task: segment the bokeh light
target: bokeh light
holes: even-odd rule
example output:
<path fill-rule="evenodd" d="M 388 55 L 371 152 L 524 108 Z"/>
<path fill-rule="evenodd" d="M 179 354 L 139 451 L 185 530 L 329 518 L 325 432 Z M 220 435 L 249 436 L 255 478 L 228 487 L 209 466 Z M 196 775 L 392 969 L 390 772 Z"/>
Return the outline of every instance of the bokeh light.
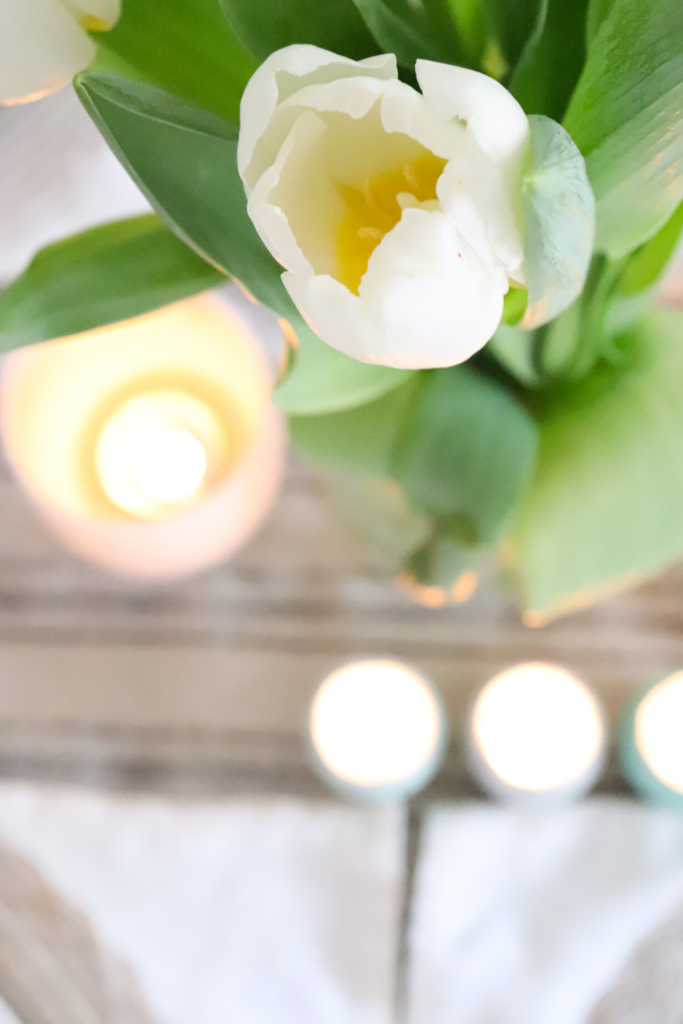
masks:
<path fill-rule="evenodd" d="M 414 777 L 434 760 L 440 746 L 442 725 L 439 707 L 429 684 L 410 668 L 392 661 L 366 661 L 348 665 L 337 670 L 327 677 L 316 694 L 311 710 L 310 725 L 313 747 L 326 769 L 344 782 L 367 788 L 389 786 Z"/>
<path fill-rule="evenodd" d="M 641 756 L 649 769 L 663 784 L 683 795 L 683 672 L 679 672 L 664 680 L 648 692 L 637 709 L 635 719 L 635 733 L 636 743 Z"/>
<path fill-rule="evenodd" d="M 585 776 L 596 763 L 603 745 L 603 727 L 601 713 L 594 697 L 581 681 L 561 667 L 543 663 L 526 663 L 511 668 L 494 677 L 484 688 L 477 699 L 472 714 L 472 734 L 476 752 L 490 771 L 505 788 L 532 793 L 545 793 L 572 785 Z"/>

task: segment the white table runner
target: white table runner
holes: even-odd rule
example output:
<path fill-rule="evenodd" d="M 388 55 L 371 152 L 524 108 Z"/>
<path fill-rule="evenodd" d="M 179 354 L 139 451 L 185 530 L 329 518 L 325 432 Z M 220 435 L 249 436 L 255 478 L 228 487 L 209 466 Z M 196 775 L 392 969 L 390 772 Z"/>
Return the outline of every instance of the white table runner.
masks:
<path fill-rule="evenodd" d="M 0 787 L 0 842 L 29 861 L 59 895 L 85 914 L 105 947 L 133 970 L 154 1022 L 174 1024 L 389 1024 L 402 866 L 402 813 L 390 810 L 357 810 L 330 803 L 315 805 L 289 799 L 187 803 L 143 797 L 114 798 L 94 793 L 6 784 Z"/>
<path fill-rule="evenodd" d="M 657 979 L 637 951 L 683 910 L 683 818 L 615 798 L 596 798 L 556 816 L 536 818 L 484 804 L 439 807 L 427 819 L 418 877 L 412 929 L 411 1024 L 634 1024 L 662 1024 L 683 1019 L 680 983 L 671 988 L 674 978 L 683 975 L 683 944 L 678 941 L 678 972 L 672 966 Z M 642 965 L 640 985 L 631 985 L 627 1018 L 622 994 L 634 956 Z M 672 1005 L 678 1007 L 676 1018 L 667 1016 Z"/>

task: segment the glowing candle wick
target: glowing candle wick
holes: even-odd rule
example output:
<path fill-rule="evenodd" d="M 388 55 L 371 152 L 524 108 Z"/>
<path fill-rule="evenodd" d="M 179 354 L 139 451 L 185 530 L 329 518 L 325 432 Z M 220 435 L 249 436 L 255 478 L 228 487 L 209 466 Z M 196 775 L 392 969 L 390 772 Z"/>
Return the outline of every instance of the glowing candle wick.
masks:
<path fill-rule="evenodd" d="M 102 489 L 111 502 L 123 511 L 139 518 L 163 518 L 201 499 L 210 471 L 227 451 L 226 430 L 207 404 L 191 394 L 178 390 L 157 390 L 136 395 L 124 402 L 109 418 L 100 432 L 95 454 L 96 472 Z"/>
<path fill-rule="evenodd" d="M 208 463 L 204 445 L 191 433 L 181 428 L 163 425 L 138 427 L 130 436 L 128 453 L 131 475 L 141 490 L 152 498 L 162 502 L 179 503 L 187 501 L 197 492 L 205 477 Z"/>

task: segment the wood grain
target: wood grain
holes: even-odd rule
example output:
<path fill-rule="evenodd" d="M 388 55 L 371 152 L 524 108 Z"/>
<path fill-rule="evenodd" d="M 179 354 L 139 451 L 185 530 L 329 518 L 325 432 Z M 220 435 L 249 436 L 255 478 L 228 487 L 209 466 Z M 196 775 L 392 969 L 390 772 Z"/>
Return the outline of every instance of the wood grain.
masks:
<path fill-rule="evenodd" d="M 455 740 L 447 768 L 433 793 L 454 794 L 469 791 L 458 753 L 457 739 L 472 693 L 496 671 L 521 660 L 542 659 L 565 664 L 596 687 L 612 717 L 634 687 L 683 666 L 683 570 L 679 568 L 634 591 L 538 630 L 522 626 L 512 594 L 490 573 L 468 604 L 432 610 L 419 607 L 387 581 L 363 566 L 358 546 L 334 509 L 323 485 L 305 467 L 293 462 L 278 506 L 259 536 L 235 560 L 189 580 L 161 586 L 143 586 L 115 579 L 73 558 L 48 536 L 5 467 L 0 480 L 0 771 L 6 776 L 62 779 L 104 785 L 205 792 L 263 790 L 323 791 L 307 768 L 302 733 L 308 702 L 319 679 L 342 660 L 361 656 L 390 656 L 408 660 L 432 677 L 444 696 Z M 620 785 L 613 774 L 606 786 Z"/>

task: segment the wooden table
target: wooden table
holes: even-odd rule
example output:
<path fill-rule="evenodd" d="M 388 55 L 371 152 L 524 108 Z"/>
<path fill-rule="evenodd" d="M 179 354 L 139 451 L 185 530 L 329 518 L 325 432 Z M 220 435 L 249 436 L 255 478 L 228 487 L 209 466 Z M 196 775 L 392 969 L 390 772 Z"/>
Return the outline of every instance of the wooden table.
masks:
<path fill-rule="evenodd" d="M 426 796 L 462 794 L 471 791 L 458 754 L 458 735 L 472 692 L 496 671 L 521 660 L 544 659 L 564 663 L 597 688 L 611 717 L 634 687 L 683 666 L 683 569 L 679 568 L 635 591 L 537 630 L 522 626 L 513 598 L 494 578 L 485 579 L 469 603 L 435 610 L 419 607 L 386 580 L 364 568 L 354 538 L 337 514 L 321 482 L 300 464 L 293 463 L 276 510 L 255 541 L 233 561 L 196 577 L 170 585 L 141 586 L 117 580 L 71 557 L 45 532 L 5 466 L 0 479 L 0 773 L 6 777 L 76 781 L 96 785 L 202 794 L 259 791 L 291 791 L 314 795 L 324 791 L 307 766 L 302 736 L 307 704 L 318 681 L 341 660 L 356 656 L 392 656 L 410 661 L 434 679 L 445 698 L 454 737 L 446 769 Z M 602 785 L 620 787 L 613 770 Z"/>

